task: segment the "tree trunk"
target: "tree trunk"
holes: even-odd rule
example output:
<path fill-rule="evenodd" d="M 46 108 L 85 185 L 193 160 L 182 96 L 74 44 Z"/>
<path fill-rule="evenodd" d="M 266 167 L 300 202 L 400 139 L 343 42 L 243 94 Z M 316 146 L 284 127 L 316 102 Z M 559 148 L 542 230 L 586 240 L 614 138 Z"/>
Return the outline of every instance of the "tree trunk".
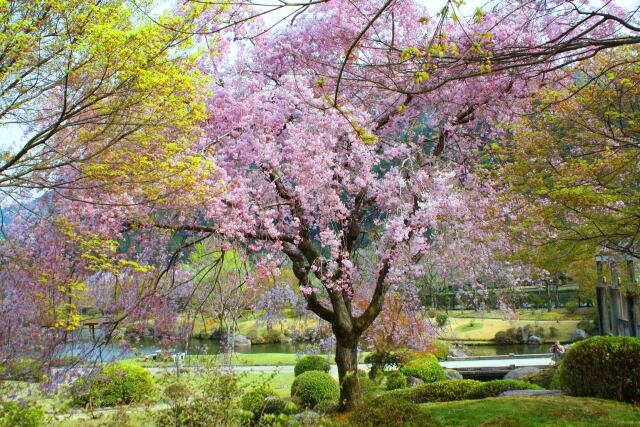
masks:
<path fill-rule="evenodd" d="M 336 336 L 336 355 L 335 359 L 338 369 L 340 388 L 340 411 L 350 411 L 362 403 L 358 372 L 357 348 L 359 337 L 355 333 L 351 333 L 345 336 Z"/>

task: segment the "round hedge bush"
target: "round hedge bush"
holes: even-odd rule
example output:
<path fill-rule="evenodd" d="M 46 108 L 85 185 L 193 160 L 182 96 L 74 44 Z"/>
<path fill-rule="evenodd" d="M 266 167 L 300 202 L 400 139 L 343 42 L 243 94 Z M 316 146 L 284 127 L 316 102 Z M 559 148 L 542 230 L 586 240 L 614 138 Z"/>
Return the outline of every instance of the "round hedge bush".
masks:
<path fill-rule="evenodd" d="M 268 397 L 274 397 L 278 398 L 276 390 L 272 387 L 268 385 L 260 385 L 249 388 L 242 396 L 241 401 L 241 407 L 242 409 L 253 413 L 255 418 L 259 419 L 264 412 L 268 404 L 266 401 Z"/>
<path fill-rule="evenodd" d="M 629 337 L 611 337 L 599 336 L 574 343 L 565 356 L 558 373 L 561 384 L 570 394 L 577 396 L 589 396 L 635 403 L 640 402 L 640 339 Z"/>
<path fill-rule="evenodd" d="M 122 362 L 117 362 L 104 367 L 101 372 L 85 381 L 78 380 L 72 393 L 73 404 L 84 406 L 88 405 L 95 406 L 113 406 L 138 402 L 143 400 L 152 393 L 154 386 L 151 374 L 144 368 Z"/>
<path fill-rule="evenodd" d="M 291 387 L 291 397 L 299 401 L 302 406 L 313 408 L 320 402 L 326 400 L 338 401 L 340 392 L 339 386 L 336 380 L 327 373 L 319 371 L 308 371 L 299 375 L 295 378 Z"/>
<path fill-rule="evenodd" d="M 295 364 L 294 371 L 294 375 L 297 376 L 305 372 L 312 371 L 319 371 L 328 373 L 330 369 L 330 365 L 329 361 L 326 357 L 317 355 L 307 355 L 309 356 L 304 356 Z"/>
<path fill-rule="evenodd" d="M 465 399 L 480 399 L 499 396 L 503 391 L 518 390 L 537 390 L 542 389 L 540 386 L 519 380 L 492 380 L 494 381 L 482 382 L 469 390 L 464 396 Z"/>
<path fill-rule="evenodd" d="M 446 376 L 444 369 L 440 365 L 436 357 L 432 355 L 427 355 L 427 356 L 412 360 L 408 362 L 401 368 L 401 372 L 406 376 L 418 377 L 426 383 L 445 380 Z"/>
<path fill-rule="evenodd" d="M 386 390 L 393 390 L 405 388 L 407 387 L 407 380 L 404 374 L 397 370 L 395 371 L 391 371 L 387 373 L 386 378 Z"/>

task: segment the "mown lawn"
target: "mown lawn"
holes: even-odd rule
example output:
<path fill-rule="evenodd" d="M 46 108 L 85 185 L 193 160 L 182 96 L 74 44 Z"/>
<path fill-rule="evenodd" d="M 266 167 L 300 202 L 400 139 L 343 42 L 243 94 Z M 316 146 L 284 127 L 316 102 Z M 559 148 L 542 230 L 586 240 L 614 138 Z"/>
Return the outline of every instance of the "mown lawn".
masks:
<path fill-rule="evenodd" d="M 431 415 L 432 419 L 444 426 L 490 426 L 513 427 L 556 426 L 601 426 L 605 427 L 624 426 L 640 426 L 640 409 L 631 405 L 607 400 L 587 398 L 559 397 L 536 397 L 534 398 L 491 398 L 480 400 L 447 402 L 421 405 L 422 410 Z"/>
<path fill-rule="evenodd" d="M 448 325 L 450 331 L 445 338 L 448 339 L 466 341 L 492 341 L 497 332 L 521 326 L 542 327 L 545 331 L 545 335 L 544 339 L 549 342 L 557 339 L 561 341 L 569 341 L 572 333 L 577 327 L 578 320 L 558 321 L 548 321 L 510 320 L 490 318 L 470 318 L 450 317 Z M 552 326 L 558 330 L 558 337 L 551 337 L 549 331 Z"/>

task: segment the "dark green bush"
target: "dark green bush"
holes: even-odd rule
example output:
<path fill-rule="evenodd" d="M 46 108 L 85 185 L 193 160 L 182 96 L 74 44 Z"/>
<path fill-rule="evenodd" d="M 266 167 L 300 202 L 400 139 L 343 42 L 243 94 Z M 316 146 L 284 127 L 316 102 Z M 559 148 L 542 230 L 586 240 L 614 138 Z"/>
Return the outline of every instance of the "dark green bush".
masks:
<path fill-rule="evenodd" d="M 152 375 L 145 369 L 138 366 L 121 362 L 117 362 L 104 367 L 101 372 L 90 378 L 86 381 L 82 380 L 77 381 L 72 391 L 72 399 L 74 404 L 82 406 L 90 405 L 95 407 L 100 406 L 115 406 L 121 404 L 128 404 L 144 400 L 154 390 Z"/>
<path fill-rule="evenodd" d="M 445 371 L 440 365 L 436 357 L 432 355 L 428 355 L 428 356 L 409 361 L 401 368 L 401 372 L 406 376 L 411 376 L 420 378 L 426 383 L 444 380 L 446 379 Z"/>
<path fill-rule="evenodd" d="M 249 388 L 242 396 L 241 401 L 241 408 L 254 414 L 255 419 L 259 419 L 265 411 L 267 404 L 266 399 L 269 397 L 278 397 L 277 393 L 273 387 L 264 384 Z M 284 409 L 284 402 L 282 406 Z"/>
<path fill-rule="evenodd" d="M 464 396 L 465 399 L 479 399 L 491 397 L 495 397 L 501 394 L 502 392 L 512 390 L 522 390 L 541 389 L 540 386 L 519 380 L 494 380 L 487 382 L 482 382 L 469 390 Z"/>
<path fill-rule="evenodd" d="M 552 338 L 556 338 L 558 337 L 559 331 L 557 327 L 549 327 L 549 336 Z"/>
<path fill-rule="evenodd" d="M 295 364 L 294 371 L 294 375 L 297 376 L 305 372 L 310 371 L 316 371 L 329 372 L 330 368 L 330 364 L 328 359 L 326 357 L 317 355 L 307 355 L 309 356 L 304 356 Z"/>
<path fill-rule="evenodd" d="M 338 401 L 340 392 L 339 386 L 336 380 L 327 373 L 319 371 L 308 371 L 299 375 L 295 378 L 291 387 L 291 395 L 295 400 L 299 401 L 302 406 L 312 408 L 321 401 L 326 400 L 333 400 Z"/>
<path fill-rule="evenodd" d="M 578 396 L 587 396 L 618 400 L 628 402 L 640 402 L 640 339 L 629 337 L 602 337 L 593 337 L 573 344 L 563 359 L 559 374 L 561 383 L 570 394 Z"/>
<path fill-rule="evenodd" d="M 362 405 L 353 411 L 349 421 L 349 425 L 360 427 L 389 427 L 412 426 L 410 427 L 435 426 L 439 424 L 434 423 L 429 414 L 420 410 L 419 406 L 412 402 L 397 398 L 392 397 L 384 399 L 377 399 L 375 405 Z"/>
<path fill-rule="evenodd" d="M 0 401 L 0 427 L 40 427 L 44 422 L 45 414 L 44 409 L 42 406 L 32 403 L 18 403 L 10 401 Z"/>
<path fill-rule="evenodd" d="M 463 380 L 453 380 L 439 381 L 411 388 L 394 391 L 386 394 L 385 396 L 403 399 L 416 403 L 439 402 L 444 402 L 464 399 L 466 395 L 470 390 L 483 383 L 475 380 L 461 379 Z"/>
<path fill-rule="evenodd" d="M 397 370 L 395 371 L 391 371 L 386 374 L 386 390 L 393 390 L 405 388 L 407 387 L 407 380 L 404 374 Z"/>

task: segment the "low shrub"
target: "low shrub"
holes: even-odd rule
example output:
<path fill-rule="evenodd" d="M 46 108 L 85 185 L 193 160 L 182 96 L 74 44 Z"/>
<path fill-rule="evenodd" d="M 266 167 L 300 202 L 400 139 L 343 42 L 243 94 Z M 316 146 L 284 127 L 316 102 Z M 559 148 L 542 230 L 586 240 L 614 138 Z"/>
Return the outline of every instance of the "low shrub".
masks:
<path fill-rule="evenodd" d="M 559 334 L 559 329 L 556 327 L 552 327 L 554 326 L 550 327 L 549 328 L 549 336 L 552 338 L 557 338 Z"/>
<path fill-rule="evenodd" d="M 436 323 L 438 326 L 442 327 L 446 325 L 448 321 L 449 317 L 448 314 L 440 312 L 441 313 L 437 313 L 435 317 Z"/>
<path fill-rule="evenodd" d="M 326 400 L 333 400 L 338 401 L 340 392 L 339 386 L 336 380 L 327 373 L 319 371 L 308 371 L 299 375 L 295 378 L 291 387 L 291 395 L 295 400 L 299 401 L 302 406 L 313 408 L 321 401 Z"/>
<path fill-rule="evenodd" d="M 234 374 L 229 372 L 221 372 L 216 369 L 205 369 L 201 375 L 201 382 L 198 387 L 198 392 L 193 394 L 193 398 L 174 401 L 168 409 L 159 410 L 153 413 L 154 424 L 159 427 L 198 427 L 252 425 L 254 421 L 252 412 L 242 410 L 240 406 L 241 396 L 241 388 L 238 377 Z"/>
<path fill-rule="evenodd" d="M 395 370 L 396 371 L 391 371 L 386 374 L 386 390 L 393 390 L 405 388 L 407 387 L 407 380 L 405 376 L 401 371 Z"/>
<path fill-rule="evenodd" d="M 408 362 L 401 368 L 401 372 L 406 376 L 411 376 L 420 378 L 426 383 L 444 380 L 446 379 L 445 371 L 440 365 L 436 357 L 432 355 L 428 355 L 428 356 L 412 360 Z"/>
<path fill-rule="evenodd" d="M 246 411 L 251 411 L 254 415 L 255 419 L 259 419 L 265 411 L 267 405 L 266 400 L 269 397 L 278 397 L 276 391 L 271 386 L 263 384 L 249 388 L 242 396 L 241 401 L 241 408 Z"/>
<path fill-rule="evenodd" d="M 431 426 L 438 425 L 433 423 L 429 414 L 421 411 L 418 405 L 409 401 L 397 398 L 390 397 L 385 399 L 377 399 L 375 405 L 362 405 L 353 411 L 349 421 L 349 425 L 360 427 L 371 427 L 420 426 Z"/>
<path fill-rule="evenodd" d="M 479 399 L 491 397 L 496 397 L 503 392 L 511 390 L 530 390 L 541 389 L 540 386 L 519 380 L 495 380 L 487 382 L 482 382 L 469 390 L 464 396 L 465 399 Z"/>
<path fill-rule="evenodd" d="M 565 305 L 565 308 L 569 314 L 574 314 L 578 312 L 578 303 L 575 301 L 568 301 Z"/>
<path fill-rule="evenodd" d="M 128 404 L 144 400 L 153 390 L 154 386 L 151 374 L 145 369 L 138 366 L 121 362 L 117 362 L 104 367 L 101 372 L 86 380 L 78 380 L 72 392 L 72 400 L 75 405 L 84 406 L 114 406 L 122 404 Z"/>
<path fill-rule="evenodd" d="M 330 364 L 328 359 L 326 357 L 317 355 L 307 355 L 309 356 L 304 356 L 295 364 L 294 371 L 294 375 L 297 376 L 305 372 L 310 371 L 316 371 L 329 372 L 330 368 Z"/>
<path fill-rule="evenodd" d="M 403 399 L 416 403 L 439 402 L 444 402 L 464 399 L 466 395 L 470 390 L 483 383 L 475 380 L 462 379 L 460 380 L 453 380 L 439 381 L 411 388 L 401 390 L 397 390 L 386 394 L 385 396 Z"/>
<path fill-rule="evenodd" d="M 560 380 L 570 394 L 577 396 L 589 396 L 635 403 L 640 402 L 640 339 L 629 337 L 611 337 L 599 336 L 574 343 L 565 356 L 559 372 Z"/>
<path fill-rule="evenodd" d="M 45 413 L 43 407 L 32 402 L 24 403 L 20 403 L 9 401 L 0 402 L 0 427 L 39 427 L 44 423 Z"/>

